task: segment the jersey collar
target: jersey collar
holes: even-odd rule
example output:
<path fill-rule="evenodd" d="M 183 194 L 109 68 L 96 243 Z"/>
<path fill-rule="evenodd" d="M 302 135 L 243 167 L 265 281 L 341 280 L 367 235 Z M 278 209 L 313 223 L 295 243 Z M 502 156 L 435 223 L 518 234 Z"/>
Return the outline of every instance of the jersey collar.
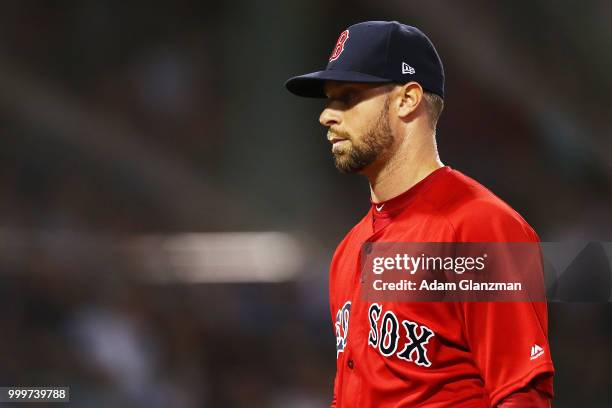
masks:
<path fill-rule="evenodd" d="M 397 196 L 383 202 L 375 203 L 370 199 L 372 210 L 372 214 L 374 218 L 388 218 L 396 215 L 413 201 L 418 195 L 421 192 L 439 176 L 449 172 L 452 170 L 448 165 L 435 170 L 422 180 L 406 191 Z"/>

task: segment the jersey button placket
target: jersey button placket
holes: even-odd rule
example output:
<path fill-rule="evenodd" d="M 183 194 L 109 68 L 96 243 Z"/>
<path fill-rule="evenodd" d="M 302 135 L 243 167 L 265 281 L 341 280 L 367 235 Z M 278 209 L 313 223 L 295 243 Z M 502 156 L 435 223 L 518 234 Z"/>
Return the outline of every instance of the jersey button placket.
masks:
<path fill-rule="evenodd" d="M 348 368 L 352 370 L 354 367 L 354 361 L 352 359 L 348 359 L 348 360 L 347 364 Z"/>
<path fill-rule="evenodd" d="M 373 243 L 369 241 L 367 241 L 363 244 L 362 248 L 363 252 L 367 258 L 372 252 L 373 248 L 372 249 Z M 365 283 L 366 279 L 366 275 L 364 270 L 360 270 L 359 273 L 360 278 L 360 282 L 361 284 Z"/>

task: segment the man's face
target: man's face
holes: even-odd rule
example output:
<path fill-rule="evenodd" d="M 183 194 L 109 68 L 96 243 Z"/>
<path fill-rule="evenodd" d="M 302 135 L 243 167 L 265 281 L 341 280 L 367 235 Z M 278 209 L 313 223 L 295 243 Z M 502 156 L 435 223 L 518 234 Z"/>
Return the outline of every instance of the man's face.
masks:
<path fill-rule="evenodd" d="M 361 172 L 373 163 L 386 160 L 390 155 L 394 143 L 394 139 L 389 122 L 389 85 L 338 82 L 328 81 L 325 86 L 325 92 L 328 98 L 327 106 L 321 114 L 319 120 L 322 125 L 328 127 L 327 139 L 332 143 L 332 153 L 334 157 L 336 167 L 343 173 L 354 173 Z"/>

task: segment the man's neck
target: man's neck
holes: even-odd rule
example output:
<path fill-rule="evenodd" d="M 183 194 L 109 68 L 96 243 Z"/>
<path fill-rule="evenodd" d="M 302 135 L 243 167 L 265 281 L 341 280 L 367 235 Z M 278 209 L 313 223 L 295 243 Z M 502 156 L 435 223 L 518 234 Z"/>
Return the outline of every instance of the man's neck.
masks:
<path fill-rule="evenodd" d="M 371 174 L 366 174 L 370 184 L 371 196 L 372 202 L 377 203 L 384 202 L 401 194 L 406 191 L 425 178 L 434 171 L 444 166 L 440 160 L 434 147 L 433 149 L 428 148 L 417 151 L 403 148 L 404 152 L 400 151 L 379 169 Z"/>

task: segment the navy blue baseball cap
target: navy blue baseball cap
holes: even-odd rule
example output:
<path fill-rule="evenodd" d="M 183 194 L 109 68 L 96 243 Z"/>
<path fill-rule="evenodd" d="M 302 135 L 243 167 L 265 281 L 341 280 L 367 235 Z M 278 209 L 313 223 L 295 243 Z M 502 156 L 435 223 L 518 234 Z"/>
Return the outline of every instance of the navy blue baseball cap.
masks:
<path fill-rule="evenodd" d="M 394 21 L 368 21 L 353 25 L 341 33 L 331 54 L 325 70 L 315 72 L 290 78 L 285 84 L 286 88 L 296 95 L 306 97 L 325 98 L 324 85 L 327 80 L 349 82 L 374 83 L 395 83 L 402 84 L 413 81 L 419 83 L 424 90 L 438 95 L 444 99 L 444 72 L 441 60 L 433 44 L 423 32 L 416 28 Z"/>

